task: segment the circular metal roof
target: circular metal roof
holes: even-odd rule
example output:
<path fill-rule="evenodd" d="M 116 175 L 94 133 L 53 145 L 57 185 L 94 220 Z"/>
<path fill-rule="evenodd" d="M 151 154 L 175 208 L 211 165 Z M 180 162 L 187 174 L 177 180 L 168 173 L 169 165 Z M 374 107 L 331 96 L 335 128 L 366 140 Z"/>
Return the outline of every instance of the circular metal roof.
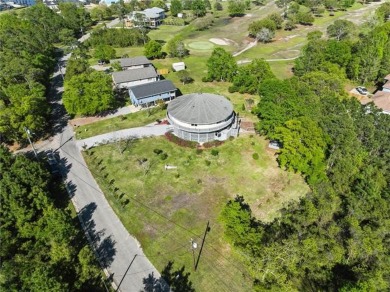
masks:
<path fill-rule="evenodd" d="M 233 111 L 233 107 L 229 100 L 222 96 L 208 93 L 193 93 L 178 97 L 169 103 L 167 110 L 169 115 L 182 122 L 190 124 L 211 124 L 223 121 L 231 115 Z"/>

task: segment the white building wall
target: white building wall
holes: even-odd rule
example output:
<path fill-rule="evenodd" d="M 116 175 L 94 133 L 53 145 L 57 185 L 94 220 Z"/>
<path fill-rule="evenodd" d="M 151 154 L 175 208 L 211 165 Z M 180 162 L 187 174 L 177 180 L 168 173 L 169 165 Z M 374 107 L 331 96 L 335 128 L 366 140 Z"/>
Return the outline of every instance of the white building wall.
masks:
<path fill-rule="evenodd" d="M 127 88 L 138 85 L 148 83 L 157 81 L 157 76 L 156 78 L 152 78 L 139 80 L 128 82 L 118 84 L 116 85 L 120 88 Z"/>

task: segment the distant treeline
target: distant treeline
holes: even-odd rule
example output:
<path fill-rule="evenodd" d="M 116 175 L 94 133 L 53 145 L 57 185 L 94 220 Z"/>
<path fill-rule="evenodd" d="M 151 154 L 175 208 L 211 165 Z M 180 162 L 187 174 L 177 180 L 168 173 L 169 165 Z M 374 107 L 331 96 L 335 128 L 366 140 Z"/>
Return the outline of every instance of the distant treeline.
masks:
<path fill-rule="evenodd" d="M 221 214 L 221 219 L 224 223 L 226 237 L 240 252 L 241 257 L 249 268 L 255 291 L 388 291 L 390 287 L 390 131 L 390 116 L 382 113 L 372 104 L 363 106 L 354 98 L 349 97 L 345 91 L 344 84 L 347 77 L 360 82 L 376 82 L 390 73 L 389 56 L 390 23 L 383 23 L 390 13 L 390 6 L 387 2 L 378 10 L 377 15 L 383 17 L 379 25 L 368 31 L 362 31 L 356 38 L 345 37 L 328 40 L 321 39 L 321 34 L 315 33 L 309 36 L 310 40 L 294 68 L 295 76 L 287 80 L 266 79 L 261 82 L 259 88 L 260 101 L 253 111 L 259 118 L 257 130 L 270 139 L 279 141 L 281 145 L 277 158 L 281 168 L 302 173 L 312 190 L 297 202 L 293 202 L 281 210 L 281 216 L 268 223 L 257 220 L 252 214 L 249 206 L 241 196 L 228 202 Z"/>
<path fill-rule="evenodd" d="M 99 45 L 109 45 L 115 47 L 123 47 L 144 45 L 145 43 L 149 41 L 149 37 L 146 35 L 146 31 L 144 32 L 139 29 L 131 29 L 119 28 L 117 29 L 113 28 L 111 29 L 100 29 L 95 31 L 91 33 L 91 37 L 88 39 L 87 44 L 95 47 Z"/>

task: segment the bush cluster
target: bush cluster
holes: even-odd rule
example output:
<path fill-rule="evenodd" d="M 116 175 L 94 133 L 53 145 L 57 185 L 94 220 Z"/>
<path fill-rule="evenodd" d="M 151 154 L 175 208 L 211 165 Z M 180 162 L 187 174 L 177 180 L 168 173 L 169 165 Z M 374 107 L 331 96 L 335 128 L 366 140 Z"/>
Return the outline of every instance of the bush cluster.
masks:
<path fill-rule="evenodd" d="M 196 148 L 198 144 L 197 142 L 184 140 L 176 136 L 171 132 L 166 132 L 168 133 L 165 133 L 166 138 L 170 141 L 180 146 L 191 148 Z"/>
<path fill-rule="evenodd" d="M 215 140 L 213 141 L 205 142 L 203 145 L 204 148 L 210 148 L 219 146 L 223 144 L 225 142 L 221 141 Z"/>

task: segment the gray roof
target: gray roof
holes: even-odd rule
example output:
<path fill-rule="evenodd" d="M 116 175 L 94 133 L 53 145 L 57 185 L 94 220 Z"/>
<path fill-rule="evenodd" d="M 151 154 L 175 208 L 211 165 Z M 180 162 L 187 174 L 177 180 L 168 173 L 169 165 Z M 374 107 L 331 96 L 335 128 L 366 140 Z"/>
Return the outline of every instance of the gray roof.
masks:
<path fill-rule="evenodd" d="M 160 13 L 165 11 L 163 10 L 165 9 L 162 9 L 158 7 L 152 7 L 154 8 L 150 8 L 146 9 L 143 11 L 145 16 L 149 18 L 158 18 Z"/>
<path fill-rule="evenodd" d="M 150 66 L 150 67 L 141 68 L 137 69 L 121 71 L 112 73 L 113 79 L 116 84 L 121 83 L 129 82 L 139 80 L 151 78 L 156 77 L 158 76 L 154 67 Z"/>
<path fill-rule="evenodd" d="M 151 64 L 150 60 L 149 60 L 144 56 L 136 56 L 138 57 L 128 58 L 123 58 L 119 59 L 120 65 L 123 67 L 127 67 L 136 66 L 140 65 Z"/>
<path fill-rule="evenodd" d="M 132 91 L 134 95 L 137 99 L 140 99 L 168 92 L 174 91 L 177 89 L 176 88 L 170 80 L 160 80 L 162 81 L 158 81 L 140 85 L 134 86 L 129 88 L 129 91 Z"/>
<path fill-rule="evenodd" d="M 179 97 L 168 104 L 168 108 L 167 110 L 169 115 L 178 120 L 190 124 L 211 124 L 223 121 L 231 115 L 233 111 L 233 105 L 225 97 L 218 95 L 206 93 L 193 93 Z"/>

